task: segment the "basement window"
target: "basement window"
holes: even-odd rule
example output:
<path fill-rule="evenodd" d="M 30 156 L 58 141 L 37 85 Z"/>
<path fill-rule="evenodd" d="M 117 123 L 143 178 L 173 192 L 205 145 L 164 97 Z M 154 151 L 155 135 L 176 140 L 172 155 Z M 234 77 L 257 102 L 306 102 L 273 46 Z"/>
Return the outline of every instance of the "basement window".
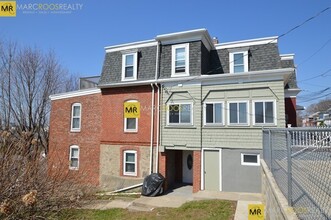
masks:
<path fill-rule="evenodd" d="M 260 154 L 253 154 L 241 153 L 241 165 L 254 166 L 260 166 Z"/>

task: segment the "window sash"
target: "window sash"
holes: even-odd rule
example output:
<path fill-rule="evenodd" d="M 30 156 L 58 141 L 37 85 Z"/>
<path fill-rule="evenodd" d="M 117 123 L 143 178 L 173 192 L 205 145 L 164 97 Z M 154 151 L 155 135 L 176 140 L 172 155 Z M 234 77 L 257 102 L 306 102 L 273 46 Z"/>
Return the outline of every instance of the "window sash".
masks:
<path fill-rule="evenodd" d="M 124 151 L 124 157 L 123 159 L 124 165 L 123 167 L 124 175 L 134 175 L 134 177 L 137 173 L 137 152 L 135 151 Z"/>
<path fill-rule="evenodd" d="M 205 106 L 205 124 L 223 124 L 223 103 L 206 103 Z"/>
<path fill-rule="evenodd" d="M 78 169 L 79 165 L 79 148 L 75 146 L 74 147 L 70 147 L 70 153 L 69 158 L 70 156 L 70 161 L 69 168 L 72 169 Z"/>
<path fill-rule="evenodd" d="M 230 124 L 242 124 L 247 125 L 248 123 L 248 119 L 247 115 L 248 111 L 248 107 L 246 102 L 233 102 L 229 103 L 229 112 L 230 116 L 228 117 L 230 118 L 229 121 Z"/>
<path fill-rule="evenodd" d="M 254 166 L 260 166 L 260 154 L 256 153 L 241 153 L 241 165 Z"/>
<path fill-rule="evenodd" d="M 137 76 L 137 53 L 131 53 L 129 54 L 123 54 L 122 57 L 123 61 L 122 62 L 122 80 L 135 80 Z"/>
<path fill-rule="evenodd" d="M 255 113 L 254 111 L 255 123 L 258 124 L 273 124 L 275 123 L 274 114 L 274 102 L 272 101 L 261 101 L 257 102 L 254 102 L 254 107 Z"/>
<path fill-rule="evenodd" d="M 75 105 L 74 103 L 72 107 L 71 120 L 71 131 L 79 131 L 81 126 L 81 104 L 75 103 Z"/>
<path fill-rule="evenodd" d="M 192 105 L 190 104 L 171 104 L 169 105 L 168 106 L 168 124 L 191 124 L 192 122 Z"/>

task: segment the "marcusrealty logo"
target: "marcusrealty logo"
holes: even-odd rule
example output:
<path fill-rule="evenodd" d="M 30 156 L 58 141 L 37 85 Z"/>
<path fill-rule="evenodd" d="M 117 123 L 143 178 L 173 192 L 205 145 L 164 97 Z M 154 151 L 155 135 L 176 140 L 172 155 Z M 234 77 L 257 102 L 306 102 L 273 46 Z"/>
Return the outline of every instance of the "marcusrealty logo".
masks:
<path fill-rule="evenodd" d="M 52 3 L 43 3 L 33 2 L 35 3 L 31 3 L 17 4 L 17 10 L 21 11 L 24 14 L 70 14 L 74 12 L 79 11 L 83 9 L 83 4 L 81 3 L 60 3 L 56 2 Z"/>
<path fill-rule="evenodd" d="M 16 15 L 16 1 L 0 1 L 0 16 L 5 17 L 15 17 Z"/>

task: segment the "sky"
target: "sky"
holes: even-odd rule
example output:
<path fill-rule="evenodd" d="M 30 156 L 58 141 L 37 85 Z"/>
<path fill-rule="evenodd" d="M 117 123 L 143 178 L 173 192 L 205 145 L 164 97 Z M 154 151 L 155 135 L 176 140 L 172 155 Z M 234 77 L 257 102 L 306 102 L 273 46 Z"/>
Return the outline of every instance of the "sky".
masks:
<path fill-rule="evenodd" d="M 298 96 L 298 104 L 305 106 L 331 96 L 331 8 L 321 13 L 325 9 L 331 6 L 331 0 L 279 0 L 275 1 L 261 0 L 239 0 L 235 1 L 207 0 L 169 0 L 165 1 L 151 0 L 56 0 L 15 0 L 18 8 L 16 17 L 0 17 L 0 38 L 15 41 L 20 45 L 36 47 L 46 52 L 51 50 L 55 52 L 62 65 L 71 73 L 82 77 L 100 75 L 105 53 L 104 47 L 119 44 L 152 39 L 157 35 L 200 28 L 206 28 L 212 37 L 218 37 L 220 43 L 242 40 L 283 35 L 278 41 L 279 49 L 281 54 L 295 54 L 295 62 L 297 66 L 297 79 L 301 92 Z M 48 10 L 27 10 L 28 5 L 41 3 L 50 8 L 56 4 L 66 4 L 61 7 L 68 7 L 53 14 Z M 299 27 L 287 34 L 284 34 L 299 25 Z M 307 19 L 315 17 L 305 23 Z"/>

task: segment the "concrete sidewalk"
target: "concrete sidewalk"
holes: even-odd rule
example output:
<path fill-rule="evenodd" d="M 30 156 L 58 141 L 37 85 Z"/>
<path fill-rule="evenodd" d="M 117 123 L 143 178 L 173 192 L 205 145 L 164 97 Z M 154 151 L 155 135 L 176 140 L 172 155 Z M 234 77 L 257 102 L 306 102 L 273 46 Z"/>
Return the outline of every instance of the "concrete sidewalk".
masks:
<path fill-rule="evenodd" d="M 157 207 L 164 207 L 177 208 L 187 202 L 195 200 L 202 200 L 215 199 L 224 200 L 237 201 L 237 206 L 235 214 L 235 220 L 243 220 L 248 219 L 248 204 L 261 204 L 262 198 L 262 194 L 252 193 L 244 193 L 226 192 L 204 191 L 200 191 L 196 193 L 192 193 L 192 186 L 183 186 L 172 190 L 163 195 L 155 197 L 148 197 L 142 196 L 136 199 L 132 198 L 124 199 L 119 199 L 108 201 L 93 201 L 88 204 L 83 206 L 84 209 L 100 209 L 121 208 L 138 211 L 150 211 Z"/>

